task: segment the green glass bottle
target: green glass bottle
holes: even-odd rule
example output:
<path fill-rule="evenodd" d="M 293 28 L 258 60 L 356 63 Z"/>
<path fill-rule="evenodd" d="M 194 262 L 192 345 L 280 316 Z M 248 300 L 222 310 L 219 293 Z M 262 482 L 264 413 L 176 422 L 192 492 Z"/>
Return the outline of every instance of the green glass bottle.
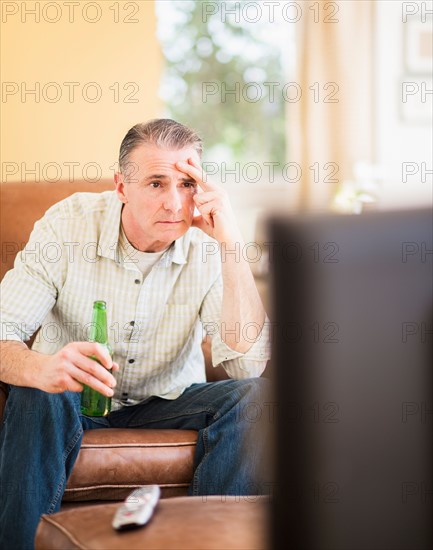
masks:
<path fill-rule="evenodd" d="M 93 342 L 97 342 L 107 349 L 111 357 L 114 356 L 108 341 L 107 319 L 106 310 L 106 302 L 102 301 L 95 301 L 93 304 L 93 314 L 91 327 L 89 337 L 89 341 Z M 92 388 L 85 385 L 81 395 L 81 413 L 87 416 L 105 416 L 111 411 L 111 398 L 103 395 Z M 89 357 L 98 362 L 100 361 L 94 356 Z"/>

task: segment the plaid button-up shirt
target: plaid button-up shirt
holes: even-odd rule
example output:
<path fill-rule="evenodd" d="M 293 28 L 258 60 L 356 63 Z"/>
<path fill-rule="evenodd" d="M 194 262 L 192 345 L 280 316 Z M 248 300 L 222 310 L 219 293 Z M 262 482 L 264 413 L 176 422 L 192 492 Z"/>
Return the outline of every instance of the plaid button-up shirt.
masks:
<path fill-rule="evenodd" d="M 222 284 L 220 253 L 215 253 L 217 243 L 197 228 L 191 228 L 168 248 L 145 278 L 137 267 L 133 249 L 119 244 L 119 235 L 122 204 L 113 190 L 101 193 L 77 193 L 51 207 L 37 223 L 24 250 L 17 255 L 14 268 L 6 274 L 1 285 L 1 340 L 27 341 L 40 326 L 32 349 L 51 355 L 70 342 L 86 340 L 91 322 L 93 300 L 106 300 L 110 343 L 120 370 L 116 373 L 117 383 L 113 400 L 113 410 L 125 404 L 132 405 L 152 395 L 174 400 L 191 384 L 205 381 L 204 359 L 201 347 L 203 336 L 207 333 L 212 336 L 212 364 L 222 364 L 230 376 L 236 379 L 261 375 L 270 356 L 270 324 L 268 319 L 251 348 L 244 354 L 232 350 L 224 342 L 225 327 L 221 326 Z"/>

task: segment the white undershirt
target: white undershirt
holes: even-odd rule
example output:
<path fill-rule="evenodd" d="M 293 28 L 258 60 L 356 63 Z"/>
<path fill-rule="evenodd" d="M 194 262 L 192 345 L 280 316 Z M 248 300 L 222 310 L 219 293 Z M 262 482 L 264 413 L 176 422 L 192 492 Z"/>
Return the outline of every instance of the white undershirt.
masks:
<path fill-rule="evenodd" d="M 152 268 L 158 261 L 169 247 L 159 252 L 143 252 L 134 248 L 128 240 L 124 231 L 123 226 L 121 226 L 119 240 L 122 250 L 127 254 L 129 261 L 133 261 L 138 269 L 140 270 L 144 278 L 149 274 Z"/>

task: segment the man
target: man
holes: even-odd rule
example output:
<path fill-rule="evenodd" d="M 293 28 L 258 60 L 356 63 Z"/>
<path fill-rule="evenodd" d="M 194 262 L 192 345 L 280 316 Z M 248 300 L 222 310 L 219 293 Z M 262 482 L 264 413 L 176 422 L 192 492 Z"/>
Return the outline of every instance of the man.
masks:
<path fill-rule="evenodd" d="M 19 491 L 8 495 L 0 510 L 0 548 L 31 548 L 40 514 L 58 512 L 67 480 L 80 448 L 83 430 L 92 428 L 121 427 L 182 428 L 199 430 L 193 482 L 189 494 L 248 494 L 261 492 L 259 470 L 263 456 L 256 424 L 243 421 L 241 412 L 250 402 L 263 403 L 265 381 L 259 378 L 269 358 L 269 332 L 265 312 L 248 265 L 241 254 L 208 254 L 210 243 L 232 251 L 243 242 L 226 192 L 206 179 L 200 166 L 201 140 L 194 131 L 170 119 L 158 119 L 132 127 L 120 147 L 119 172 L 115 176 L 115 190 L 99 194 L 79 193 L 53 206 L 35 226 L 28 245 L 2 283 L 1 380 L 11 386 L 0 436 L 0 481 L 3 487 L 15 480 Z M 106 300 L 114 362 L 99 344 L 84 341 L 93 300 Z M 85 384 L 113 398 L 112 412 L 105 418 L 92 418 L 80 415 L 80 394 Z M 204 328 L 212 337 L 212 364 L 222 364 L 232 380 L 206 384 L 201 345 Z M 52 328 L 56 334 L 41 339 L 29 350 L 24 343 L 41 325 L 47 335 Z M 52 242 L 63 251 L 53 260 L 48 251 Z M 246 439 L 254 438 L 254 453 L 246 450 Z M 88 358 L 94 354 L 102 364 Z M 28 253 L 35 250 L 46 251 L 40 254 Z"/>

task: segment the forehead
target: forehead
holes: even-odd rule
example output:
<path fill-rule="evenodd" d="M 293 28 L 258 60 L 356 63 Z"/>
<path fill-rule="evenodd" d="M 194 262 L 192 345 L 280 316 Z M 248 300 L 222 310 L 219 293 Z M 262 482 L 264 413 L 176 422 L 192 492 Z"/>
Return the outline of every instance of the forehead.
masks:
<path fill-rule="evenodd" d="M 191 157 L 198 162 L 201 161 L 198 154 L 194 147 L 187 147 L 180 149 L 170 149 L 162 148 L 149 144 L 141 144 L 132 151 L 128 160 L 136 164 L 140 171 L 154 170 L 158 168 L 165 171 L 178 171 L 174 164 L 177 162 L 182 161 L 186 162 Z"/>

